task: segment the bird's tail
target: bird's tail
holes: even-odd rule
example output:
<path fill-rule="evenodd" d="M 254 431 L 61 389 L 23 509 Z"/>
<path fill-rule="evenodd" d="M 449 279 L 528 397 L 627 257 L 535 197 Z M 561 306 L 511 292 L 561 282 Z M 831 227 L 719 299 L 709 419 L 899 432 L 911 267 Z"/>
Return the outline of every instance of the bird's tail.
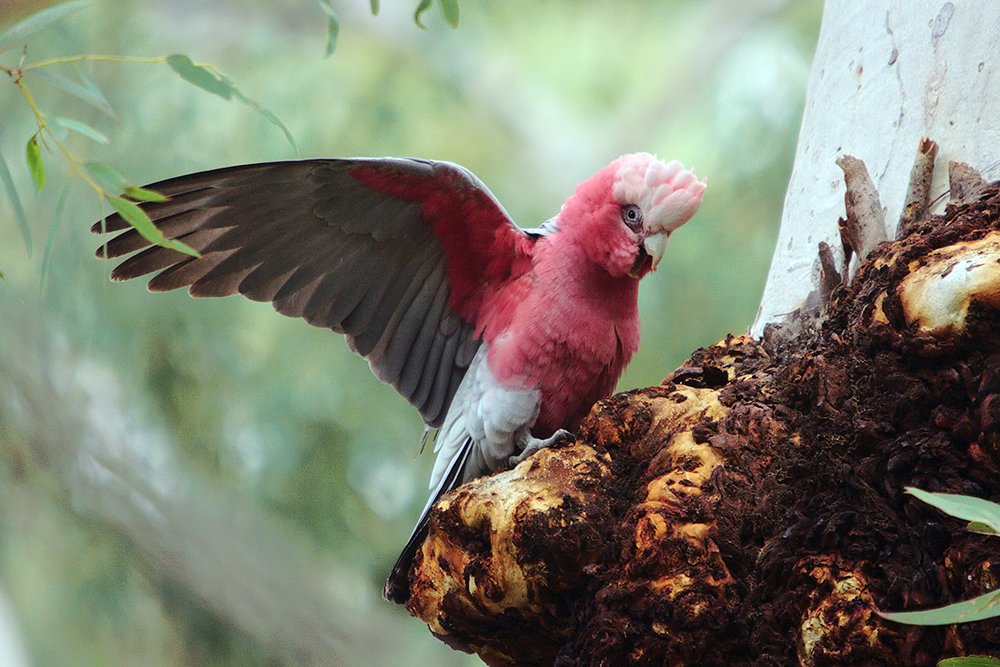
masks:
<path fill-rule="evenodd" d="M 383 593 L 386 600 L 399 604 L 405 604 L 410 597 L 410 586 L 409 573 L 416 554 L 427 534 L 429 513 L 433 506 L 443 494 L 459 486 L 462 482 L 464 468 L 474 444 L 468 437 L 463 444 L 457 456 L 453 458 L 445 474 L 426 504 L 416 525 L 390 573 L 384 586 Z"/>
<path fill-rule="evenodd" d="M 384 585 L 383 594 L 386 600 L 398 604 L 405 604 L 410 597 L 409 576 L 409 571 L 417 551 L 426 536 L 427 530 L 427 513 L 425 512 L 421 517 L 409 539 L 393 567 Z"/>

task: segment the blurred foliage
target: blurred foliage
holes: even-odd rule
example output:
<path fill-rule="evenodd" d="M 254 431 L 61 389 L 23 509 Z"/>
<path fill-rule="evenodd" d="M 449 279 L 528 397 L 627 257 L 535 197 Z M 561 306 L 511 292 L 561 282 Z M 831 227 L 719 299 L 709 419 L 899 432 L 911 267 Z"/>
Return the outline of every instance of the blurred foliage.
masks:
<path fill-rule="evenodd" d="M 44 82 L 71 96 L 113 116 L 113 112 L 102 92 L 84 72 L 76 71 L 73 78 L 66 78 L 50 71 L 83 62 L 143 64 L 164 64 L 189 83 L 226 100 L 237 100 L 253 109 L 282 131 L 292 148 L 297 149 L 293 137 L 276 116 L 242 93 L 231 80 L 211 65 L 193 63 L 189 57 L 179 54 L 158 57 L 113 55 L 87 53 L 37 60 L 28 58 L 28 43 L 36 34 L 87 6 L 83 0 L 75 0 L 46 8 L 13 25 L 0 34 L 0 54 L 16 48 L 22 52 L 16 65 L 2 67 L 32 113 L 37 128 L 26 144 L 26 162 L 36 190 L 42 192 L 45 182 L 45 162 L 42 156 L 42 146 L 64 157 L 72 172 L 88 185 L 130 225 L 151 243 L 197 257 L 198 253 L 179 240 L 166 238 L 136 202 L 163 202 L 167 199 L 161 194 L 132 184 L 113 168 L 102 162 L 81 160 L 66 143 L 70 131 L 102 144 L 109 143 L 107 136 L 84 122 L 50 113 L 39 105 L 29 83 Z M 32 248 L 31 235 L 17 189 L 10 176 L 10 171 L 0 154 L 3 177 L 0 181 L 14 206 L 29 255 Z"/>
<path fill-rule="evenodd" d="M 363 0 L 332 0 L 340 24 L 336 54 L 324 60 L 325 16 L 315 2 L 95 0 L 88 9 L 40 34 L 28 46 L 36 59 L 74 53 L 181 53 L 216 66 L 285 122 L 304 156 L 409 155 L 456 161 L 479 175 L 520 224 L 531 227 L 553 215 L 574 185 L 623 152 L 646 150 L 693 165 L 710 180 L 702 210 L 673 240 L 660 270 L 642 285 L 643 344 L 620 387 L 655 385 L 695 348 L 749 326 L 763 288 L 791 163 L 821 2 L 727 0 L 624 3 L 613 0 L 560 0 L 541 4 L 461 2 L 461 28 L 451 30 L 440 11 L 420 15 L 428 30 L 415 28 L 411 3 L 373 5 Z M 318 551 L 333 584 L 354 592 L 353 616 L 369 631 L 352 633 L 352 655 L 366 655 L 371 664 L 478 664 L 430 637 L 423 625 L 379 599 L 382 582 L 422 505 L 432 457 L 418 455 L 421 419 L 332 334 L 277 315 L 268 306 L 235 299 L 196 301 L 181 293 L 151 296 L 141 284 L 110 284 L 109 265 L 92 258 L 97 239 L 86 228 L 108 210 L 57 161 L 46 162 L 46 187 L 36 193 L 23 155 L 36 124 L 13 85 L 0 88 L 0 149 L 22 201 L 31 251 L 23 243 L 13 200 L 0 199 L 0 320 L 36 320 L 72 358 L 108 372 L 125 391 L 121 402 L 95 405 L 97 418 L 135 418 L 161 433 L 181 477 L 208 480 L 203 505 L 218 514 L 222 496 L 275 519 Z M 128 532 L 110 528 L 34 451 L 22 428 L 0 420 L 0 582 L 35 665 L 268 665 L 281 653 L 156 564 Z M 167 69 L 115 63 L 80 63 L 81 70 L 103 91 L 114 118 L 52 87 L 38 90 L 38 104 L 80 121 L 110 139 L 106 147 L 70 133 L 64 141 L 84 158 L 113 164 L 135 184 L 224 165 L 297 157 L 267 119 L 190 86 Z M 44 4 L 19 0 L 0 8 L 0 24 L 23 16 Z M 5 336 L 0 348 L 29 349 L 40 338 Z"/>

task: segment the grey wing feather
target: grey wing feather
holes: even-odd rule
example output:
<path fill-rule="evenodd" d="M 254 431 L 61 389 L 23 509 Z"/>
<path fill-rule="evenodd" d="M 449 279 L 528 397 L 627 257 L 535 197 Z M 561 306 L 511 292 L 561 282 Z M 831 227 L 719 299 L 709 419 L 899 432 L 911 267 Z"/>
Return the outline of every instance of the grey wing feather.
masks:
<path fill-rule="evenodd" d="M 126 280 L 153 273 L 148 287 L 156 292 L 186 287 L 193 296 L 223 296 L 240 293 L 254 300 L 271 301 L 278 312 L 345 334 L 351 348 L 367 357 L 377 377 L 391 384 L 420 411 L 427 425 L 439 426 L 461 379 L 480 344 L 470 323 L 461 321 L 448 305 L 450 292 L 443 250 L 416 202 L 399 199 L 372 190 L 357 182 L 348 172 L 362 163 L 388 164 L 406 174 L 429 174 L 436 169 L 458 169 L 471 187 L 486 189 L 472 174 L 446 164 L 412 160 L 339 160 L 333 159 L 247 165 L 186 176 L 148 186 L 170 197 L 168 202 L 141 205 L 166 238 L 179 239 L 203 254 L 199 259 L 160 247 L 153 247 L 117 215 L 94 225 L 93 232 L 120 232 L 97 250 L 98 257 L 127 257 L 111 272 L 114 280 Z"/>

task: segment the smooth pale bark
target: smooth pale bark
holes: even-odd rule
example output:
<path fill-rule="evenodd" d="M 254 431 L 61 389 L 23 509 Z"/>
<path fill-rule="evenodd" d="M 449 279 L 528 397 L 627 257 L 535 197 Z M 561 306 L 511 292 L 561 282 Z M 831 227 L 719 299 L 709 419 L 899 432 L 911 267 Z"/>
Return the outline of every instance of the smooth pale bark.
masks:
<path fill-rule="evenodd" d="M 920 0 L 895 0 L 888 2 L 829 0 L 825 8 L 792 175 L 786 197 L 779 237 L 753 334 L 759 336 L 768 322 L 778 322 L 797 307 L 817 285 L 815 269 L 818 243 L 825 240 L 840 258 L 840 243 L 836 220 L 844 215 L 844 179 L 835 161 L 840 155 L 854 155 L 865 162 L 886 210 L 887 233 L 892 237 L 902 208 L 911 169 L 920 138 L 927 135 L 939 144 L 939 165 L 953 159 L 976 166 L 988 181 L 1000 177 L 1000 78 L 995 67 L 1000 58 L 1000 2 Z M 935 196 L 947 191 L 947 168 L 937 169 L 932 191 Z"/>

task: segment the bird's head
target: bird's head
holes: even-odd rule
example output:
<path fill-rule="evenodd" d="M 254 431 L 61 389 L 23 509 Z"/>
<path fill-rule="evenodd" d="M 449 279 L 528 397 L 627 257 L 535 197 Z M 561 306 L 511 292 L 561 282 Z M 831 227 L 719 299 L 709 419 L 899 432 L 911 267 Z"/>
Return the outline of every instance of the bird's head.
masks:
<path fill-rule="evenodd" d="M 571 227 L 591 259 L 616 277 L 628 275 L 637 279 L 656 269 L 664 253 L 670 234 L 692 217 L 700 205 L 706 182 L 698 180 L 693 170 L 687 169 L 677 161 L 663 162 L 647 152 L 623 155 L 578 186 L 574 194 L 565 204 L 559 216 L 559 230 Z"/>

